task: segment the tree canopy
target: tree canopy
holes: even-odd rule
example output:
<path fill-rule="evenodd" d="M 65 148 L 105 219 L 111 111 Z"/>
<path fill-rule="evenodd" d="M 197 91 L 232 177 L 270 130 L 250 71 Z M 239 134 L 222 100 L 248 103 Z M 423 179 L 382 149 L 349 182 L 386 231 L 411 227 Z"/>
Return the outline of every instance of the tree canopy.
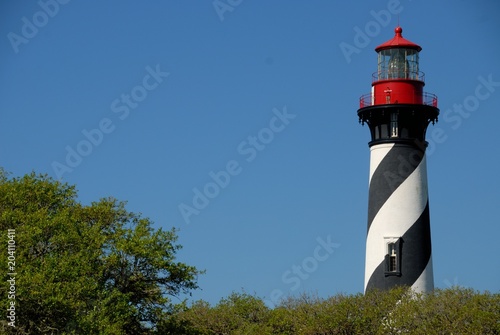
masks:
<path fill-rule="evenodd" d="M 173 297 L 188 293 L 197 288 L 197 278 L 200 273 L 195 267 L 176 261 L 176 253 L 181 247 L 177 242 L 176 230 L 153 229 L 151 221 L 138 214 L 127 211 L 124 203 L 113 198 L 104 198 L 85 206 L 78 202 L 75 187 L 52 179 L 45 175 L 30 174 L 19 178 L 11 178 L 0 169 L 0 228 L 4 250 L 0 253 L 2 282 L 0 295 L 2 310 L 6 311 L 11 302 L 15 301 L 15 328 L 8 325 L 5 317 L 1 318 L 1 327 L 5 332 L 21 334 L 146 334 L 155 331 L 158 321 L 175 309 Z M 8 261 L 7 244 L 7 231 L 15 231 L 15 298 L 8 299 L 9 276 L 5 270 Z"/>
<path fill-rule="evenodd" d="M 371 291 L 366 294 L 344 295 L 340 294 L 325 299 L 306 294 L 296 297 L 290 297 L 282 301 L 280 305 L 272 309 L 265 306 L 263 299 L 244 293 L 234 293 L 212 306 L 203 301 L 194 302 L 189 308 L 171 315 L 160 324 L 161 334 L 184 335 L 339 335 L 378 335 L 387 334 L 438 335 L 443 334 L 466 335 L 500 335 L 500 294 L 482 293 L 466 288 L 455 287 L 443 290 L 436 290 L 429 294 L 417 294 L 405 287 L 398 287 L 388 291 Z"/>
<path fill-rule="evenodd" d="M 366 294 L 343 295 L 321 298 L 311 295 L 285 298 L 275 309 L 265 305 L 264 299 L 244 293 L 234 293 L 213 306 L 204 301 L 186 302 L 174 298 L 198 288 L 197 278 L 202 272 L 192 266 L 176 261 L 176 253 L 181 247 L 177 242 L 176 230 L 153 229 L 150 219 L 126 210 L 125 203 L 112 198 L 105 198 L 87 205 L 79 204 L 75 187 L 35 173 L 12 179 L 0 167 L 0 227 L 3 249 L 0 253 L 2 282 L 0 286 L 0 303 L 6 317 L 0 318 L 0 334 L 137 334 L 192 335 L 269 335 L 404 334 L 455 334 L 500 335 L 500 294 L 457 287 L 425 294 L 416 294 L 404 286 L 387 291 L 371 291 Z M 14 302 L 14 322 L 10 317 L 12 302 Z"/>

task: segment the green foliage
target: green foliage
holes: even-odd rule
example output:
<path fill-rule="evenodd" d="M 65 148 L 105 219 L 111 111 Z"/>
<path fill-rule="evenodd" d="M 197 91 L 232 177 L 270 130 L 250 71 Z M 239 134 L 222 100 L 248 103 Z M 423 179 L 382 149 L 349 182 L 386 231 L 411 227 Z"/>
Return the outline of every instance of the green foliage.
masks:
<path fill-rule="evenodd" d="M 186 308 L 182 311 L 165 320 L 163 331 L 167 334 L 186 335 L 190 334 L 203 335 L 230 334 L 238 335 L 265 334 L 263 327 L 266 325 L 269 317 L 269 309 L 261 299 L 244 293 L 233 293 L 227 298 L 222 299 L 215 307 L 210 307 L 208 303 L 201 301 L 194 302 L 190 308 Z M 165 332 L 169 329 L 175 329 L 176 332 Z M 182 329 L 179 325 L 183 325 Z"/>
<path fill-rule="evenodd" d="M 386 320 L 385 334 L 451 334 L 500 334 L 500 294 L 493 294 L 486 292 L 481 294 L 470 289 L 456 288 L 446 290 L 437 290 L 431 295 L 414 295 L 410 298 L 402 300 Z"/>
<path fill-rule="evenodd" d="M 6 317 L 0 319 L 0 334 L 143 334 L 186 335 L 312 335 L 361 334 L 365 335 L 400 334 L 432 335 L 437 334 L 483 334 L 500 335 L 500 294 L 484 293 L 457 287 L 422 295 L 401 287 L 388 291 L 371 291 L 364 295 L 338 295 L 325 299 L 307 295 L 286 298 L 274 309 L 268 308 L 262 299 L 245 293 L 233 293 L 213 307 L 201 300 L 187 306 L 185 302 L 173 304 L 171 298 L 197 288 L 196 280 L 200 272 L 195 268 L 176 261 L 175 256 L 180 247 L 175 230 L 166 231 L 153 229 L 150 220 L 125 210 L 125 204 L 112 198 L 102 199 L 87 206 L 78 203 L 75 187 L 60 183 L 47 177 L 32 174 L 19 178 L 9 178 L 0 167 L 0 219 L 1 243 L 5 248 L 0 254 L 0 265 L 7 267 L 7 229 L 15 229 L 16 256 L 16 328 L 8 327 Z M 8 304 L 8 274 L 1 270 L 0 308 L 6 311 Z"/>
<path fill-rule="evenodd" d="M 176 252 L 182 247 L 176 243 L 177 238 L 175 229 L 167 231 L 153 229 L 151 221 L 137 214 L 126 211 L 124 203 L 112 198 L 102 199 L 86 207 L 78 203 L 75 187 L 55 181 L 46 176 L 32 174 L 19 178 L 10 178 L 0 169 L 0 226 L 2 245 L 7 246 L 6 229 L 15 229 L 16 253 L 16 329 L 7 326 L 5 318 L 1 319 L 0 329 L 18 334 L 141 334 L 152 333 L 159 320 L 176 309 L 170 298 L 197 288 L 196 279 L 200 272 L 194 267 L 175 261 Z M 7 271 L 1 271 L 2 279 L 0 302 L 2 310 L 7 309 Z M 1 264 L 7 264 L 6 248 L 0 255 Z"/>
<path fill-rule="evenodd" d="M 406 288 L 400 287 L 389 291 L 372 291 L 364 295 L 339 295 L 325 299 L 307 295 L 285 299 L 274 309 L 267 308 L 261 299 L 245 294 L 234 293 L 227 298 L 222 299 L 214 308 L 204 301 L 198 301 L 169 316 L 162 321 L 162 334 L 191 335 L 326 335 L 371 334 L 424 334 L 428 335 L 439 334 L 500 334 L 500 294 L 481 293 L 468 289 L 458 288 L 439 290 L 427 295 L 416 294 Z"/>

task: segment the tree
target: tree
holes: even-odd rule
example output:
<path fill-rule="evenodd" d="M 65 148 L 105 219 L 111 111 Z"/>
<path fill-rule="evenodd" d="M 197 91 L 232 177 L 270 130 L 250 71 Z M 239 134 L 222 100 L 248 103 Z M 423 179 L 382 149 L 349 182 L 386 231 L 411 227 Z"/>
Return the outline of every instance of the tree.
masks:
<path fill-rule="evenodd" d="M 340 294 L 324 299 L 314 295 L 304 294 L 297 297 L 284 298 L 279 305 L 273 309 L 267 308 L 262 299 L 245 294 L 233 293 L 227 298 L 223 298 L 213 307 L 205 301 L 198 301 L 187 307 L 178 310 L 160 323 L 161 334 L 185 335 L 347 335 L 416 334 L 420 335 L 449 334 L 467 335 L 471 334 L 484 335 L 500 335 L 500 294 L 482 293 L 459 287 L 443 290 L 438 289 L 431 293 L 425 294 L 416 293 L 407 287 L 395 287 L 388 291 L 371 290 L 365 294 L 346 295 Z"/>
<path fill-rule="evenodd" d="M 183 309 L 163 320 L 160 327 L 161 334 L 184 335 L 213 335 L 220 334 L 243 335 L 261 335 L 268 334 L 267 326 L 269 315 L 269 309 L 260 298 L 244 293 L 237 293 L 233 292 L 228 298 L 223 298 L 215 307 L 211 307 L 207 302 L 201 300 L 192 303 L 191 307 Z"/>
<path fill-rule="evenodd" d="M 15 328 L 8 325 L 5 318 L 1 319 L 3 330 L 17 334 L 144 334 L 153 333 L 159 320 L 176 308 L 171 298 L 198 288 L 197 277 L 201 272 L 194 267 L 175 261 L 176 252 L 181 248 L 174 228 L 168 231 L 153 229 L 151 220 L 125 210 L 125 203 L 112 198 L 105 198 L 85 206 L 78 202 L 75 187 L 54 180 L 45 175 L 30 174 L 19 178 L 10 178 L 0 169 L 0 226 L 2 245 L 7 246 L 7 231 L 14 231 L 15 249 L 15 299 L 8 298 L 10 276 L 2 269 L 2 282 L 0 295 L 1 307 L 4 312 L 11 302 L 15 302 Z M 6 247 L 0 254 L 1 265 L 6 267 L 8 256 Z"/>

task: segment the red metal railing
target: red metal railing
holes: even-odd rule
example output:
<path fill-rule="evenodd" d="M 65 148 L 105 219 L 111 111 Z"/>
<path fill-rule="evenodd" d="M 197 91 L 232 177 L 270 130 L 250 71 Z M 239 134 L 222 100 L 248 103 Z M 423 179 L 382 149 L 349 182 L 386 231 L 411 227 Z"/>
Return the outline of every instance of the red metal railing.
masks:
<path fill-rule="evenodd" d="M 438 104 L 438 100 L 436 95 L 428 92 L 423 92 L 421 97 L 416 95 L 412 102 L 411 100 L 406 102 L 405 100 L 404 104 L 420 104 L 432 106 L 436 108 Z M 364 95 L 360 97 L 360 108 L 376 105 L 382 105 L 387 104 L 385 101 L 383 103 L 376 101 L 374 95 L 371 93 Z M 390 104 L 404 103 L 402 102 L 398 102 L 396 101 L 388 104 Z M 396 92 L 392 92 L 393 96 L 397 96 L 397 90 Z"/>

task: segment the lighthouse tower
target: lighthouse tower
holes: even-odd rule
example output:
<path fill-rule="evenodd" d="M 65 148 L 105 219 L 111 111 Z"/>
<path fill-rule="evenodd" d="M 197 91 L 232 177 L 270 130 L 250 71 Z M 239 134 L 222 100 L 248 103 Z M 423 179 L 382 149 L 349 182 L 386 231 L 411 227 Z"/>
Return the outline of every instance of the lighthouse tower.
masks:
<path fill-rule="evenodd" d="M 419 68 L 419 53 L 422 47 L 402 37 L 402 28 L 398 26 L 395 30 L 395 37 L 375 48 L 378 55 L 378 67 L 373 76 L 371 93 L 360 97 L 360 107 L 357 113 L 361 124 L 367 123 L 371 132 L 370 153 L 368 224 L 366 246 L 365 291 L 375 288 L 386 289 L 399 285 L 406 285 L 418 292 L 428 292 L 434 289 L 432 263 L 430 223 L 425 150 L 427 145 L 425 134 L 429 123 L 437 121 L 439 112 L 436 95 L 423 92 L 424 82 L 424 75 Z"/>

